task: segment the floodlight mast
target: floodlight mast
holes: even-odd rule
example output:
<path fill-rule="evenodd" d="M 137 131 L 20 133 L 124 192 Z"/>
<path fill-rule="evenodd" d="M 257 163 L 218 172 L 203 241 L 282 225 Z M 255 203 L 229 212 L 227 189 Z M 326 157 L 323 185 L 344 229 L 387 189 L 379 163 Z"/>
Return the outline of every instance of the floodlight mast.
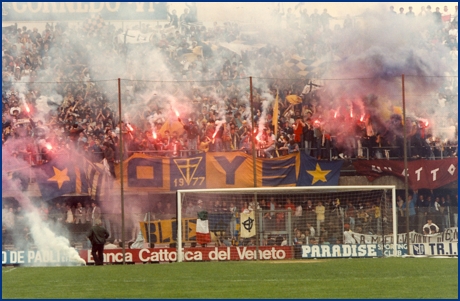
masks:
<path fill-rule="evenodd" d="M 410 236 L 409 213 L 410 215 L 408 200 L 409 197 L 408 192 L 408 178 L 407 145 L 407 135 L 406 131 L 407 127 L 406 121 L 405 102 L 405 85 L 404 74 L 402 74 L 402 104 L 403 126 L 403 144 L 404 172 L 405 201 L 406 209 L 406 222 L 407 244 L 407 249 L 408 255 L 412 255 L 410 251 Z"/>

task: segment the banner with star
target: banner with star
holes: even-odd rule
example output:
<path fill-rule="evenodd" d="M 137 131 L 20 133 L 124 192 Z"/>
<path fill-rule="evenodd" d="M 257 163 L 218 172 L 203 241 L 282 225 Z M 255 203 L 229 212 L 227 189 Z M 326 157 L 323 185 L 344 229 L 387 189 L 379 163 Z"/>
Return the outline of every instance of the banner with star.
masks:
<path fill-rule="evenodd" d="M 124 172 L 125 191 L 166 192 L 181 189 L 230 188 L 254 187 L 253 157 L 242 152 L 209 152 L 187 157 L 168 158 L 164 157 L 154 157 L 143 154 L 135 154 L 123 162 Z M 271 159 L 257 158 L 255 167 L 258 187 L 323 186 L 337 185 L 342 161 L 331 162 L 319 161 L 302 153 L 296 153 L 285 156 Z M 120 180 L 119 167 L 115 166 L 116 180 Z"/>
<path fill-rule="evenodd" d="M 75 193 L 77 189 L 77 174 L 74 166 L 68 158 L 61 157 L 57 157 L 47 162 L 34 168 L 36 180 L 40 190 L 43 200 L 49 200 L 59 196 L 71 193 Z M 81 177 L 78 181 L 81 183 Z"/>
<path fill-rule="evenodd" d="M 297 186 L 338 186 L 340 174 L 340 172 L 343 162 L 342 160 L 334 161 L 321 161 L 316 159 L 301 152 L 300 155 L 300 170 L 297 183 Z"/>

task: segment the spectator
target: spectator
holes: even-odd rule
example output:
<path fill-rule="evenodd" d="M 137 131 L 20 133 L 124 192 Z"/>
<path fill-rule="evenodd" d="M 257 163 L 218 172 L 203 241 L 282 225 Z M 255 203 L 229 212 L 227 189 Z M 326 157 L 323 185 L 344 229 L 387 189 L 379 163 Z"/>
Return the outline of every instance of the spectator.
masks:
<path fill-rule="evenodd" d="M 294 246 L 302 245 L 306 244 L 305 235 L 306 234 L 303 234 L 301 230 L 297 229 L 295 231 L 294 242 L 293 240 Z"/>
<path fill-rule="evenodd" d="M 292 127 L 293 127 L 294 133 L 294 141 L 297 143 L 301 143 L 303 139 L 303 128 L 306 126 L 304 122 L 303 121 L 301 116 L 297 116 L 295 122 Z"/>
<path fill-rule="evenodd" d="M 445 25 L 446 23 L 445 27 L 448 28 L 449 24 L 450 26 L 451 18 L 451 14 L 448 10 L 448 7 L 446 6 L 444 6 L 443 11 L 441 15 L 442 21 Z"/>
<path fill-rule="evenodd" d="M 273 152 L 275 151 L 276 145 L 276 138 L 274 134 L 272 132 L 270 128 L 266 128 L 265 130 L 266 134 L 265 150 L 264 151 L 266 157 L 269 158 L 273 158 Z"/>
<path fill-rule="evenodd" d="M 187 206 L 184 208 L 184 213 L 183 217 L 186 218 L 195 218 L 196 216 L 196 212 L 197 212 L 193 201 L 191 200 L 187 202 Z"/>
<path fill-rule="evenodd" d="M 426 230 L 425 229 L 429 230 L 428 234 L 435 234 L 439 232 L 439 227 L 435 224 L 433 223 L 431 218 L 429 218 L 428 217 L 427 222 L 423 227 L 423 232 L 425 233 Z"/>
<path fill-rule="evenodd" d="M 440 8 L 438 7 L 437 6 L 435 12 L 432 13 L 433 17 L 433 19 L 435 23 L 437 26 L 441 26 L 442 24 L 442 15 L 440 11 Z"/>
<path fill-rule="evenodd" d="M 441 210 L 440 199 L 439 197 L 436 197 L 434 201 L 429 200 L 430 206 L 430 211 L 428 215 L 429 215 L 434 222 L 438 225 L 442 225 L 442 216 L 440 210 Z"/>
<path fill-rule="evenodd" d="M 418 16 L 422 16 L 422 17 L 426 16 L 426 13 L 425 6 L 423 6 L 422 5 L 421 10 L 418 15 Z"/>
<path fill-rule="evenodd" d="M 64 211 L 62 210 L 66 208 L 61 208 L 61 204 L 60 202 L 56 202 L 51 208 L 49 214 L 50 217 L 54 222 L 61 223 L 65 220 Z"/>
<path fill-rule="evenodd" d="M 176 10 L 172 10 L 172 14 L 168 12 L 167 12 L 170 19 L 170 21 L 169 26 L 173 26 L 174 28 L 178 28 L 179 24 L 179 21 Z"/>
<path fill-rule="evenodd" d="M 314 206 L 312 201 L 311 200 L 307 200 L 306 206 L 304 207 L 305 213 L 305 217 L 307 225 L 309 223 L 313 225 L 314 224 L 316 224 L 316 217 L 315 206 Z"/>
<path fill-rule="evenodd" d="M 66 215 L 65 222 L 70 229 L 72 223 L 73 225 L 75 222 L 73 211 L 70 205 L 68 204 L 67 203 L 65 207 L 66 209 Z"/>
<path fill-rule="evenodd" d="M 330 15 L 327 11 L 327 9 L 324 9 L 323 12 L 320 17 L 321 23 L 323 27 L 323 31 L 326 32 L 330 29 L 329 27 L 330 19 L 336 19 Z"/>
<path fill-rule="evenodd" d="M 114 152 L 109 142 L 104 142 L 101 149 L 102 149 L 104 157 L 104 164 L 107 164 L 108 169 L 112 177 L 115 178 L 115 164 L 114 166 L 115 159 Z"/>
<path fill-rule="evenodd" d="M 163 204 L 163 201 L 160 200 L 156 202 L 156 207 L 155 205 L 154 213 L 155 219 L 161 220 L 165 219 L 166 209 Z M 193 217 L 196 217 L 196 211 L 194 215 Z"/>
<path fill-rule="evenodd" d="M 303 136 L 305 147 L 305 152 L 307 155 L 311 155 L 311 150 L 313 146 L 314 142 L 314 136 L 313 123 L 311 119 L 312 118 L 306 118 L 305 123 L 305 127 L 303 127 Z"/>
<path fill-rule="evenodd" d="M 97 220 L 102 220 L 102 216 L 101 209 L 94 200 L 93 202 L 92 200 L 91 205 L 92 209 L 91 214 L 91 219 L 93 227 L 95 225 Z"/>
<path fill-rule="evenodd" d="M 411 17 L 415 17 L 415 13 L 413 11 L 412 5 L 411 7 L 410 5 L 408 9 L 410 10 L 406 13 L 406 16 Z M 423 9 L 424 11 L 424 6 Z"/>
<path fill-rule="evenodd" d="M 100 219 L 96 219 L 93 226 L 92 226 L 90 231 L 87 236 L 92 245 L 92 250 L 91 252 L 94 259 L 95 265 L 103 265 L 104 260 L 103 255 L 104 246 L 109 235 L 108 231 L 102 226 L 102 222 Z"/>
<path fill-rule="evenodd" d="M 316 206 L 315 209 L 317 225 L 317 236 L 320 236 L 321 234 L 321 230 L 323 224 L 324 227 L 326 209 L 325 208 L 323 205 L 322 201 L 318 201 Z"/>
<path fill-rule="evenodd" d="M 183 124 L 180 118 L 179 117 L 179 120 L 182 124 L 184 128 L 187 133 L 187 142 L 188 150 L 190 150 L 189 154 L 190 156 L 196 153 L 197 150 L 199 131 L 198 127 L 194 121 L 190 118 L 189 119 L 189 124 L 187 125 Z"/>
<path fill-rule="evenodd" d="M 458 193 L 457 195 L 456 193 L 455 198 L 451 198 L 450 195 L 447 195 L 446 199 L 450 207 L 451 217 L 450 215 L 451 223 L 451 227 L 457 227 L 458 225 Z"/>
<path fill-rule="evenodd" d="M 354 237 L 352 236 L 353 232 L 350 228 L 350 225 L 346 223 L 344 225 L 343 240 L 344 244 L 356 244 L 356 241 Z"/>
<path fill-rule="evenodd" d="M 311 223 L 307 223 L 306 228 L 307 226 L 307 230 L 309 235 L 305 235 L 308 237 L 316 237 L 316 233 L 317 234 L 315 229 L 312 225 Z"/>
<path fill-rule="evenodd" d="M 414 204 L 415 203 L 417 214 L 417 220 L 418 228 L 422 226 L 426 220 L 428 215 L 430 211 L 430 202 L 426 200 L 424 195 L 419 195 L 418 201 L 417 199 L 413 199 Z"/>
<path fill-rule="evenodd" d="M 295 153 L 300 151 L 298 144 L 293 140 L 290 140 L 288 146 L 287 145 L 288 149 L 288 154 Z"/>
<path fill-rule="evenodd" d="M 75 219 L 75 224 L 80 225 L 84 225 L 86 222 L 85 211 L 81 203 L 82 202 L 78 202 L 76 207 L 75 210 L 75 215 L 74 213 Z"/>
<path fill-rule="evenodd" d="M 356 210 L 354 206 L 350 200 L 347 200 L 346 202 L 345 213 L 344 211 L 345 220 L 344 220 L 349 226 L 351 231 L 353 231 L 355 227 L 356 214 Z"/>
<path fill-rule="evenodd" d="M 450 209 L 450 205 L 446 198 L 447 197 L 442 196 L 441 198 L 439 212 L 440 210 L 441 220 L 441 231 L 445 231 L 446 229 L 451 227 L 450 218 L 449 219 Z"/>
<path fill-rule="evenodd" d="M 85 202 L 85 209 L 84 207 L 85 215 L 85 221 L 86 227 L 85 227 L 88 231 L 92 224 L 92 214 L 93 210 L 92 203 L 88 202 Z"/>

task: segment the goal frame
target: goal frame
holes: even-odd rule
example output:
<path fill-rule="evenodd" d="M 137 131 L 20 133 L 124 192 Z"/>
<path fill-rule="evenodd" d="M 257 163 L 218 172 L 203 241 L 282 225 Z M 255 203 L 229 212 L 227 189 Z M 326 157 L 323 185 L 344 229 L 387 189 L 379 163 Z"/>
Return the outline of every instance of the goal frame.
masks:
<path fill-rule="evenodd" d="M 398 233 L 394 230 L 397 229 L 396 199 L 396 185 L 368 185 L 366 186 L 324 186 L 280 187 L 266 187 L 232 188 L 196 189 L 178 190 L 176 191 L 177 225 L 177 237 L 176 242 L 177 262 L 183 262 L 184 255 L 182 245 L 182 198 L 185 193 L 198 193 L 239 192 L 247 193 L 260 191 L 263 192 L 267 192 L 267 190 L 274 191 L 285 191 L 314 190 L 316 191 L 327 190 L 331 191 L 336 190 L 340 190 L 344 191 L 351 190 L 392 190 L 392 204 L 393 232 L 393 256 L 397 257 L 397 237 Z"/>

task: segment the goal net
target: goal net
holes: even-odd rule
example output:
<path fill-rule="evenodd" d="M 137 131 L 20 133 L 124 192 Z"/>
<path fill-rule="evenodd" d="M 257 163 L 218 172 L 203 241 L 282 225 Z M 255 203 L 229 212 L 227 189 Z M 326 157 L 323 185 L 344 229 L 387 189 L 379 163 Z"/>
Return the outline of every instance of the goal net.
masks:
<path fill-rule="evenodd" d="M 185 261 L 182 247 L 188 248 L 215 247 L 227 247 L 227 252 L 240 252 L 240 247 L 293 246 L 294 258 L 355 257 L 364 254 L 374 257 L 379 256 L 398 256 L 397 242 L 402 242 L 398 235 L 396 209 L 396 193 L 395 186 L 329 186 L 327 187 L 299 187 L 181 190 L 177 191 L 177 262 Z M 323 245 L 337 246 L 335 250 L 316 246 Z M 254 257 L 262 257 L 263 252 L 254 252 Z M 195 235 L 190 235 L 189 231 L 195 231 Z"/>

